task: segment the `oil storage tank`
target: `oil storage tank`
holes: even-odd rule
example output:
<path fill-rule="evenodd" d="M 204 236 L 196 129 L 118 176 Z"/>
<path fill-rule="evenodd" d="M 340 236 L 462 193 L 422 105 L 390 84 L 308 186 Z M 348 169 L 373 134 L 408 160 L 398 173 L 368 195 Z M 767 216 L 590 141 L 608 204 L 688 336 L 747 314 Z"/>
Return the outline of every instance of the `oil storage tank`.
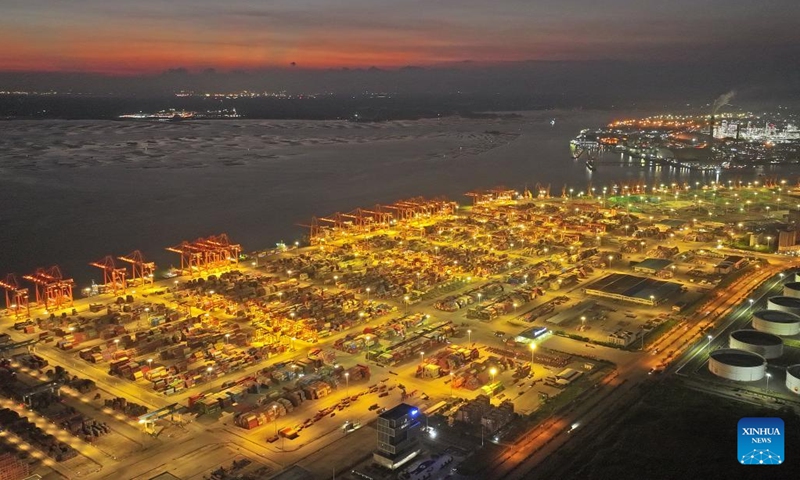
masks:
<path fill-rule="evenodd" d="M 783 296 L 791 297 L 796 298 L 800 298 L 800 282 L 791 282 L 785 284 L 783 290 Z"/>
<path fill-rule="evenodd" d="M 766 359 L 772 359 L 780 357 L 783 353 L 783 342 L 781 338 L 774 334 L 753 330 L 738 330 L 731 333 L 729 337 L 729 348 L 742 350 L 757 354 L 762 356 Z"/>
<path fill-rule="evenodd" d="M 756 330 L 776 335 L 789 336 L 800 334 L 800 316 L 791 313 L 778 310 L 762 310 L 754 313 L 752 319 L 752 325 Z"/>
<path fill-rule="evenodd" d="M 788 367 L 786 377 L 786 387 L 792 392 L 796 394 L 800 394 L 800 364 L 796 364 Z"/>
<path fill-rule="evenodd" d="M 738 381 L 755 381 L 763 379 L 765 375 L 767 363 L 763 356 L 743 350 L 735 349 L 719 349 L 711 352 L 709 362 L 709 371 L 715 375 L 731 380 Z"/>
<path fill-rule="evenodd" d="M 767 304 L 767 310 L 775 310 L 797 314 L 800 314 L 800 298 L 784 296 L 775 296 L 769 298 Z"/>

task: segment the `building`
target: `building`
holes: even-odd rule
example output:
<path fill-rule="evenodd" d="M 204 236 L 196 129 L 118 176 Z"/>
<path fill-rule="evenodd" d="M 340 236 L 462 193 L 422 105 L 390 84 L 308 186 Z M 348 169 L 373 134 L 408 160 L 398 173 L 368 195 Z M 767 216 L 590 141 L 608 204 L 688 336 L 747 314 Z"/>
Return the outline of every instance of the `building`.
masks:
<path fill-rule="evenodd" d="M 778 250 L 790 249 L 796 245 L 797 241 L 797 230 L 786 230 L 784 231 L 780 231 L 778 237 Z"/>
<path fill-rule="evenodd" d="M 632 275 L 612 273 L 599 279 L 586 286 L 585 294 L 653 306 L 663 302 L 681 292 L 681 284 L 641 277 Z"/>
<path fill-rule="evenodd" d="M 748 261 L 745 257 L 733 255 L 734 256 L 727 256 L 714 267 L 716 273 L 727 274 L 739 269 L 747 265 Z"/>
<path fill-rule="evenodd" d="M 654 275 L 668 268 L 673 262 L 667 259 L 647 258 L 644 260 L 634 265 L 633 268 L 634 272 Z"/>
<path fill-rule="evenodd" d="M 378 416 L 377 427 L 377 448 L 373 455 L 375 462 L 387 468 L 393 470 L 398 468 L 416 456 L 419 452 L 420 443 L 419 438 L 422 430 L 421 415 L 417 407 L 402 403 Z"/>

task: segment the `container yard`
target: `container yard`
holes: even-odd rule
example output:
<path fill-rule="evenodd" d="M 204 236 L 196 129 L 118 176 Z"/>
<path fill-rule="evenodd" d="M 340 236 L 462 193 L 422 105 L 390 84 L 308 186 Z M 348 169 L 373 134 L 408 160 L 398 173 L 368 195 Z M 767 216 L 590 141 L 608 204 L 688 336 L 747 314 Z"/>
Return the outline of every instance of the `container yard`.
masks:
<path fill-rule="evenodd" d="M 726 252 L 747 229 L 717 220 L 713 213 L 696 221 L 700 201 L 687 200 L 682 186 L 618 185 L 601 195 L 589 187 L 578 196 L 551 197 L 547 188 L 518 192 L 502 188 L 469 193 L 472 205 L 418 198 L 310 219 L 303 240 L 266 250 L 247 251 L 225 233 L 167 246 L 178 266 L 159 279 L 156 265 L 138 251 L 89 263 L 103 272 L 103 283 L 82 290 L 58 266 L 5 277 L 6 306 L 0 348 L 6 360 L 2 394 L 62 429 L 56 437 L 11 408 L 0 411 L 20 439 L 59 467 L 103 470 L 123 456 L 188 433 L 203 438 L 205 426 L 234 443 L 243 439 L 267 452 L 304 452 L 333 431 L 350 435 L 402 401 L 427 409 L 434 405 L 466 403 L 440 412 L 452 425 L 474 426 L 476 415 L 484 415 L 491 433 L 504 436 L 519 415 L 528 416 L 566 392 L 576 395 L 600 381 L 626 355 L 641 355 L 670 328 L 689 330 L 687 312 L 703 312 L 720 294 L 715 287 L 777 270 L 763 255 Z M 720 201 L 748 190 L 708 184 L 702 194 L 725 215 Z M 757 330 L 776 330 L 760 325 L 779 313 L 752 311 L 746 316 Z M 727 371 L 722 353 L 714 355 L 712 372 L 726 378 L 741 377 Z M 769 308 L 792 310 L 791 297 L 771 297 Z M 759 343 L 740 332 L 730 342 Z M 279 470 L 281 466 L 263 460 L 259 468 Z M 75 379 L 65 371 L 81 372 Z M 661 364 L 670 358 L 652 357 Z"/>

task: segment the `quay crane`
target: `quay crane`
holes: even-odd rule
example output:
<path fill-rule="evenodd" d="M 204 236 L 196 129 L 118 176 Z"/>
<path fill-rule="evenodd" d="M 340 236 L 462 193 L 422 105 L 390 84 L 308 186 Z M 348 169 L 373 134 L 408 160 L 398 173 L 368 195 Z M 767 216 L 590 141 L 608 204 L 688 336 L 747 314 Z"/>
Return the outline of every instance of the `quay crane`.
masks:
<path fill-rule="evenodd" d="M 89 265 L 99 268 L 103 270 L 103 284 L 105 285 L 107 293 L 117 294 L 124 293 L 126 285 L 125 278 L 127 273 L 125 268 L 116 268 L 113 257 L 109 255 L 98 261 L 89 263 Z"/>
<path fill-rule="evenodd" d="M 40 305 L 44 305 L 45 310 L 58 309 L 68 305 L 73 306 L 73 289 L 74 281 L 71 279 L 64 279 L 58 266 L 53 266 L 48 269 L 40 268 L 36 270 L 33 274 L 23 276 L 23 278 L 30 281 L 35 284 L 36 303 Z"/>
<path fill-rule="evenodd" d="M 19 282 L 14 274 L 8 274 L 4 280 L 0 282 L 0 288 L 5 289 L 5 295 L 6 307 L 9 311 L 13 311 L 16 317 L 20 317 L 20 312 L 24 309 L 26 316 L 30 317 L 29 292 L 27 288 L 21 288 Z"/>
<path fill-rule="evenodd" d="M 118 259 L 132 265 L 132 272 L 131 279 L 135 287 L 138 278 L 142 287 L 149 283 L 151 286 L 154 282 L 155 262 L 146 262 L 142 254 L 138 249 L 125 256 L 116 257 Z"/>
<path fill-rule="evenodd" d="M 220 268 L 237 263 L 242 249 L 240 245 L 231 243 L 227 235 L 223 234 L 206 238 L 199 238 L 193 242 L 183 241 L 178 245 L 166 248 L 166 250 L 181 255 L 181 270 L 191 275 L 196 271 L 207 271 L 211 269 Z"/>

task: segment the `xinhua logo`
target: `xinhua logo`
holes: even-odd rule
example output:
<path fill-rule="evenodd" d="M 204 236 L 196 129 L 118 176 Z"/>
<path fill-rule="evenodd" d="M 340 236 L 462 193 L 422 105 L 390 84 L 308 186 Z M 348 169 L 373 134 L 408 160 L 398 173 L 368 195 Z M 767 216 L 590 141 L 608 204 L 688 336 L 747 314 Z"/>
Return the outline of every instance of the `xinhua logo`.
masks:
<path fill-rule="evenodd" d="M 768 417 L 766 418 L 741 418 L 738 423 L 738 460 L 740 464 L 751 465 L 779 465 L 785 461 L 784 452 L 784 444 L 785 428 L 783 420 L 779 418 Z"/>

